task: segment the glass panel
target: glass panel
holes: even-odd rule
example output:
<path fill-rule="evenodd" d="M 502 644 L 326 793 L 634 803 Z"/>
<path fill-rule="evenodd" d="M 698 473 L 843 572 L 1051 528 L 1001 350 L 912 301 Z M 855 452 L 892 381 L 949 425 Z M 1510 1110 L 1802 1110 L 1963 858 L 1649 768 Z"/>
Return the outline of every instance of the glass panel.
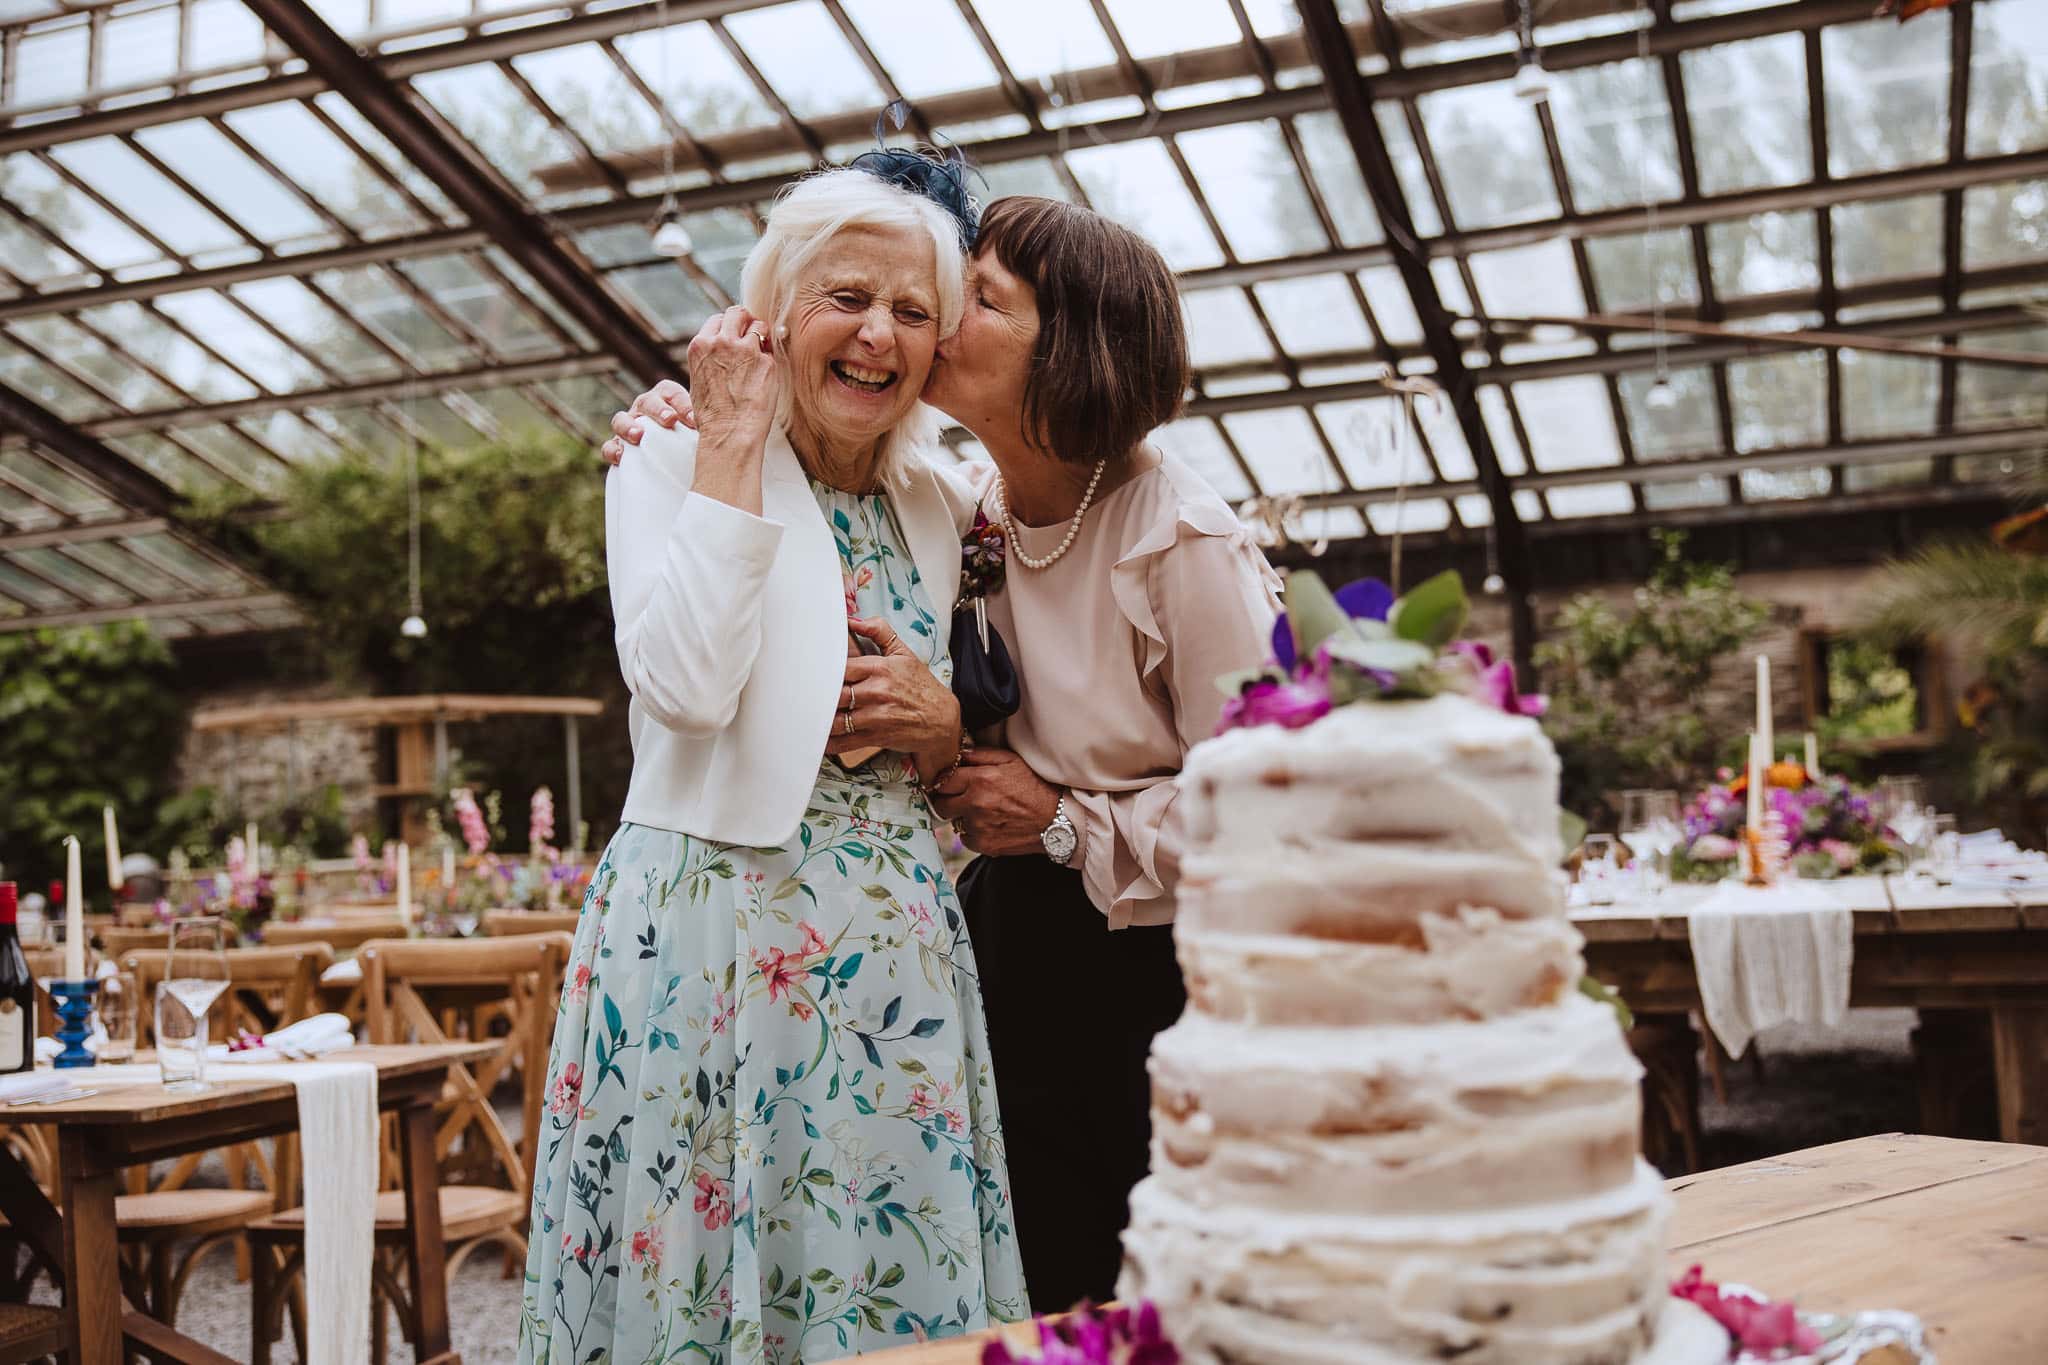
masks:
<path fill-rule="evenodd" d="M 843 6 L 869 46 L 904 96 L 912 101 L 957 91 L 986 89 L 998 85 L 996 71 L 952 0 L 842 0 Z"/>
<path fill-rule="evenodd" d="M 699 265 L 717 281 L 730 297 L 737 298 L 740 293 L 740 280 L 745 259 L 759 239 L 759 234 L 746 214 L 737 209 L 715 209 L 686 215 L 683 221 L 693 240 L 692 255 Z"/>
<path fill-rule="evenodd" d="M 374 175 L 369 166 L 300 103 L 294 102 L 231 112 L 225 116 L 229 126 L 274 165 L 286 170 L 307 194 L 358 233 L 372 237 L 420 231 L 431 223 Z"/>
<path fill-rule="evenodd" d="M 1964 191 L 1964 268 L 1973 270 L 1995 265 L 2029 261 L 2048 254 L 2048 178 L 1969 188 Z"/>
<path fill-rule="evenodd" d="M 1177 421 L 1157 429 L 1150 437 L 1163 451 L 1187 463 L 1222 496 L 1233 503 L 1251 496 L 1254 492 L 1212 421 L 1198 418 Z"/>
<path fill-rule="evenodd" d="M 448 221 L 457 223 L 462 217 L 438 187 L 403 156 L 343 97 L 330 91 L 315 98 L 313 102 L 324 116 L 338 126 L 343 133 L 411 194 Z"/>
<path fill-rule="evenodd" d="M 1722 443 L 1712 368 L 1705 366 L 1688 366 L 1670 370 L 1663 399 L 1652 398 L 1658 380 L 1654 371 L 1640 371 L 1618 375 L 1619 390 L 1636 458 L 1647 463 L 1718 451 Z"/>
<path fill-rule="evenodd" d="M 212 290 L 165 295 L 156 301 L 158 307 L 193 334 L 205 338 L 209 346 L 232 358 L 235 364 L 273 392 L 288 392 L 320 385 L 325 381 L 316 368 L 303 356 L 286 345 Z"/>
<path fill-rule="evenodd" d="M 1659 67 L 1652 61 L 1632 60 L 1553 74 L 1550 104 L 1575 207 L 1584 212 L 1679 198 L 1682 188 L 1672 116 Z"/>
<path fill-rule="evenodd" d="M 0 163 L 0 185 L 5 187 L 9 206 L 35 220 L 69 251 L 93 266 L 115 270 L 134 265 L 164 261 L 163 253 L 89 198 L 81 194 L 30 153 L 17 153 Z"/>
<path fill-rule="evenodd" d="M 1850 494 L 1924 485 L 1932 481 L 1932 459 L 1918 459 L 1882 464 L 1855 464 L 1844 467 L 1843 491 Z"/>
<path fill-rule="evenodd" d="M 138 141 L 223 211 L 234 214 L 237 222 L 251 235 L 272 244 L 301 239 L 301 247 L 336 243 L 338 237 L 300 201 L 210 124 L 200 121 L 190 121 L 138 132 Z M 301 148 L 294 159 L 305 157 Z"/>
<path fill-rule="evenodd" d="M 1359 271 L 1357 276 L 1366 294 L 1374 319 L 1383 338 L 1393 345 L 1415 345 L 1422 340 L 1421 326 L 1410 295 L 1396 266 L 1378 266 Z"/>
<path fill-rule="evenodd" d="M 1817 446 L 1825 442 L 1827 431 L 1825 407 L 1826 364 L 1819 352 L 1797 352 L 1731 362 L 1727 368 L 1738 452 L 1772 447 Z"/>
<path fill-rule="evenodd" d="M 1959 366 L 1956 383 L 1956 426 L 1960 429 L 2048 423 L 2048 388 L 2039 371 L 1965 363 Z M 2048 354 L 2048 325 L 2006 331 L 1978 333 L 1961 338 L 1966 346 Z"/>
<path fill-rule="evenodd" d="M 1197 369 L 1271 359 L 1273 351 L 1242 290 L 1233 288 L 1191 291 L 1182 295 L 1189 322 L 1191 362 Z"/>
<path fill-rule="evenodd" d="M 1338 275 L 1320 275 L 1255 284 L 1253 291 L 1279 339 L 1281 346 L 1295 356 L 1366 350 L 1372 348 L 1372 334 L 1344 276 Z"/>
<path fill-rule="evenodd" d="M 1025 6 L 1002 0 L 975 0 L 975 9 L 1013 75 L 1027 82 L 1076 70 L 1114 64 L 1114 53 L 1087 0 L 1037 0 Z"/>
<path fill-rule="evenodd" d="M 1840 352 L 1843 436 L 1853 440 L 1929 434 L 1935 427 L 1940 384 L 1940 362 L 1934 359 L 1845 349 Z"/>
<path fill-rule="evenodd" d="M 1658 512 L 1701 507 L 1727 505 L 1729 498 L 1726 478 L 1710 475 L 1701 475 L 1691 479 L 1643 483 L 1639 486 L 1646 511 Z"/>
<path fill-rule="evenodd" d="M 1400 405 L 1391 397 L 1317 404 L 1313 412 L 1334 450 L 1353 489 L 1393 488 L 1404 482 L 1411 488 L 1433 482 L 1433 472 L 1411 430 L 1406 432 Z"/>
<path fill-rule="evenodd" d="M 167 78 L 176 70 L 178 58 L 179 16 L 175 6 L 112 16 L 107 20 L 102 34 L 100 85 L 111 89 Z"/>
<path fill-rule="evenodd" d="M 1911 24 L 1889 19 L 1827 26 L 1821 32 L 1829 170 L 1838 177 L 1935 162 L 1946 155 L 1950 66 L 1950 15 L 1943 9 L 1917 15 Z"/>
<path fill-rule="evenodd" d="M 1690 235 L 1685 229 L 1665 229 L 1657 232 L 1586 238 L 1584 243 L 1600 309 L 1626 311 L 1649 309 L 1658 302 L 1696 304 L 1700 298 Z"/>
<path fill-rule="evenodd" d="M 878 107 L 885 102 L 881 91 L 818 0 L 804 0 L 730 15 L 724 24 L 769 84 L 798 118 L 807 120 L 841 112 Z"/>
<path fill-rule="evenodd" d="M 1476 478 L 1476 467 L 1460 424 L 1447 399 L 1430 400 L 1425 398 L 1415 404 L 1416 419 L 1426 437 L 1440 475 L 1449 481 Z"/>
<path fill-rule="evenodd" d="M 191 494 L 225 487 L 231 481 L 189 451 L 162 434 L 151 432 L 136 432 L 116 437 L 102 438 L 108 446 L 184 493 Z"/>
<path fill-rule="evenodd" d="M 561 427 L 551 415 L 516 388 L 501 387 L 470 392 L 468 396 L 488 413 L 506 439 L 515 442 L 534 439 L 552 439 L 561 435 Z"/>
<path fill-rule="evenodd" d="M 1210 208 L 1239 260 L 1261 260 L 1312 253 L 1330 247 L 1275 121 L 1231 125 L 1183 134 L 1177 141 Z"/>
<path fill-rule="evenodd" d="M 2048 23 L 2044 23 L 2039 4 L 2030 0 L 1978 0 L 1972 7 L 1970 87 L 1966 147 L 1969 156 L 2008 154 L 2048 144 Z"/>
<path fill-rule="evenodd" d="M 112 514 L 118 510 L 115 504 L 96 489 L 26 450 L 17 448 L 0 453 L 0 464 L 12 477 L 11 481 L 24 486 L 42 502 L 73 518 L 89 519 Z"/>
<path fill-rule="evenodd" d="M 1774 212 L 1708 225 L 1708 257 L 1717 292 L 1727 297 L 1817 288 L 1820 282 L 1816 221 L 1810 212 Z"/>
<path fill-rule="evenodd" d="M 1340 540 L 1361 538 L 1366 534 L 1365 520 L 1357 509 L 1349 507 L 1305 508 L 1289 520 L 1286 530 L 1291 543 L 1311 546 L 1320 540 Z"/>
<path fill-rule="evenodd" d="M 177 187 L 125 145 L 113 138 L 96 138 L 81 142 L 58 144 L 49 154 L 179 255 L 188 255 L 240 245 L 241 240 L 227 224 Z"/>
<path fill-rule="evenodd" d="M 561 406 L 578 418 L 586 435 L 609 434 L 609 418 L 612 412 L 619 410 L 630 396 L 630 389 L 621 391 L 600 376 L 581 376 L 549 381 L 540 386 Z"/>
<path fill-rule="evenodd" d="M 1832 482 L 1830 470 L 1822 465 L 1808 468 L 1770 471 L 1762 470 L 1743 470 L 1740 475 L 1740 483 L 1744 500 L 1754 502 L 1788 500 L 1822 496 L 1829 492 Z"/>
<path fill-rule="evenodd" d="M 1527 473 L 1527 460 L 1516 432 L 1501 388 L 1496 385 L 1483 385 L 1477 391 L 1483 421 L 1503 472 L 1512 477 Z"/>
<path fill-rule="evenodd" d="M 684 126 L 699 138 L 733 130 L 774 126 L 780 119 L 707 23 L 695 22 L 621 36 L 614 46 Z"/>
<path fill-rule="evenodd" d="M 75 607 L 77 603 L 72 597 L 33 578 L 14 567 L 4 556 L 0 556 L 0 594 L 37 610 L 52 611 Z"/>
<path fill-rule="evenodd" d="M 1940 274 L 1943 239 L 1942 201 L 1939 195 L 1838 205 L 1831 210 L 1836 285 L 1848 286 L 1869 280 Z"/>
<path fill-rule="evenodd" d="M 1596 376 L 1573 377 L 1518 383 L 1512 388 L 1533 452 L 1536 468 L 1545 472 L 1620 464 L 1621 456 L 1606 384 Z"/>
<path fill-rule="evenodd" d="M 1564 486 L 1546 490 L 1545 495 L 1552 516 L 1561 519 L 1624 514 L 1634 510 L 1634 500 L 1630 485 L 1620 482 L 1600 483 Z"/>
<path fill-rule="evenodd" d="M 476 359 L 472 345 L 450 333 L 398 285 L 387 269 L 371 267 L 353 270 L 320 272 L 314 279 L 326 293 L 339 301 L 361 325 L 398 351 L 413 366 L 427 370 L 455 368 Z"/>
<path fill-rule="evenodd" d="M 1527 489 L 1516 489 L 1512 495 L 1512 503 L 1520 520 L 1529 523 L 1545 520 L 1546 514 L 1543 498 L 1535 491 Z"/>
<path fill-rule="evenodd" d="M 1021 194 L 1070 201 L 1073 197 L 1065 181 L 1061 179 L 1052 160 L 1048 158 L 1028 158 L 987 165 L 978 169 L 988 185 L 984 202 L 1008 195 Z"/>
<path fill-rule="evenodd" d="M 179 439 L 204 455 L 216 466 L 231 473 L 258 490 L 273 491 L 282 485 L 286 466 L 254 445 L 240 432 L 226 425 L 216 423 L 179 429 Z"/>
<path fill-rule="evenodd" d="M 0 342 L 0 385 L 11 389 L 51 409 L 66 421 L 83 421 L 111 414 L 114 410 L 111 404 L 65 374 L 11 344 Z"/>
<path fill-rule="evenodd" d="M 117 338 L 125 351 L 147 360 L 177 387 L 202 402 L 231 401 L 255 396 L 259 392 L 253 383 L 225 365 L 209 351 L 171 325 L 153 310 L 129 301 L 86 310 L 80 317 L 103 337 Z"/>
<path fill-rule="evenodd" d="M 598 155 L 655 151 L 670 137 L 656 109 L 627 84 L 616 66 L 597 45 L 586 43 L 513 58 L 513 66 L 548 106 L 564 120 Z M 676 112 L 686 128 L 696 126 L 688 119 L 695 112 L 684 107 Z M 649 156 L 649 172 L 660 165 L 658 156 Z"/>
<path fill-rule="evenodd" d="M 125 409 L 163 408 L 185 403 L 190 400 L 152 377 L 129 357 L 119 354 L 101 339 L 63 318 L 46 317 L 11 323 L 7 329 L 52 359 L 88 377 Z"/>
<path fill-rule="evenodd" d="M 1394 503 L 1371 503 L 1366 510 L 1373 531 L 1381 535 L 1430 533 L 1446 529 L 1450 525 L 1451 513 L 1449 504 L 1441 498 L 1425 498 Z"/>
<path fill-rule="evenodd" d="M 549 196 L 538 171 L 577 158 L 576 146 L 545 120 L 495 65 L 482 64 L 419 74 L 411 78 L 412 87 L 439 110 L 475 150 L 529 196 L 544 200 Z M 615 98 L 636 98 L 629 91 L 621 90 Z"/>
<path fill-rule="evenodd" d="M 117 584 L 131 597 L 142 598 L 153 597 L 165 589 L 182 590 L 183 585 L 165 583 L 161 572 L 123 552 L 115 541 L 86 541 L 67 545 L 64 551 L 67 557 L 84 563 L 95 572 Z"/>
<path fill-rule="evenodd" d="M 294 412 L 282 411 L 243 420 L 239 425 L 240 431 L 293 463 L 330 460 L 340 453 L 339 445 L 321 430 Z"/>
<path fill-rule="evenodd" d="M 12 101 L 27 106 L 75 100 L 86 90 L 89 31 L 86 23 L 80 22 L 65 26 L 44 28 L 23 35 L 17 48 Z"/>
<path fill-rule="evenodd" d="M 1813 174 L 1804 52 L 1801 35 L 1789 33 L 1684 52 L 1680 58 L 1692 128 L 1708 132 L 1694 138 L 1701 191 L 1710 195 L 1770 185 L 1791 184 L 1809 180 Z"/>
<path fill-rule="evenodd" d="M 1384 239 L 1383 229 L 1359 170 L 1356 157 L 1334 113 L 1309 113 L 1293 120 L 1306 161 L 1344 246 L 1372 245 Z"/>
<path fill-rule="evenodd" d="M 610 272 L 606 278 L 669 338 L 692 335 L 717 308 L 711 298 L 686 274 L 672 262 L 663 262 Z"/>
<path fill-rule="evenodd" d="M 1563 239 L 1555 239 L 1526 246 L 1471 254 L 1467 259 L 1486 314 L 1501 317 L 1556 316 L 1582 316 L 1588 311 L 1570 245 Z"/>
<path fill-rule="evenodd" d="M 1477 494 L 1464 494 L 1453 500 L 1460 520 L 1466 527 L 1481 528 L 1492 525 L 1492 506 L 1485 496 Z"/>
<path fill-rule="evenodd" d="M 1067 153 L 1066 160 L 1097 209 L 1148 237 L 1177 271 L 1223 265 L 1224 256 L 1162 143 L 1155 138 L 1121 145 L 1077 147 Z"/>
<path fill-rule="evenodd" d="M 198 69 L 222 68 L 260 61 L 263 55 L 264 31 L 261 23 L 240 0 L 195 0 L 190 9 L 188 39 L 191 63 Z"/>
<path fill-rule="evenodd" d="M 22 224 L 11 212 L 0 213 L 0 267 L 13 277 L 39 286 L 57 276 L 76 275 L 87 270 L 85 263 Z M 63 222 L 66 206 L 61 190 L 54 187 L 31 192 L 17 172 L 30 164 L 25 157 L 0 159 L 0 203 L 40 221 Z"/>
<path fill-rule="evenodd" d="M 1416 100 L 1443 183 L 1451 215 L 1460 228 L 1486 227 L 1556 216 L 1561 211 L 1533 107 L 1514 94 L 1506 81 L 1421 94 Z"/>
<path fill-rule="evenodd" d="M 1262 411 L 1230 413 L 1221 418 L 1233 442 L 1249 464 L 1263 490 L 1269 494 L 1313 493 L 1338 491 L 1337 478 L 1307 411 L 1300 406 Z"/>
<path fill-rule="evenodd" d="M 1424 170 L 1408 120 L 1400 105 L 1384 101 L 1375 103 L 1374 112 L 1390 154 L 1402 192 L 1417 232 L 1425 237 L 1441 234 L 1444 228 L 1435 197 Z M 1439 146 L 1435 152 L 1440 159 L 1445 153 Z"/>
<path fill-rule="evenodd" d="M 274 279 L 234 286 L 228 291 L 327 367 L 353 382 L 395 377 L 403 369 L 387 351 L 375 344 L 364 332 L 295 279 Z"/>
<path fill-rule="evenodd" d="M 1241 33 L 1225 0 L 1178 0 L 1172 5 L 1160 5 L 1154 0 L 1106 0 L 1111 19 L 1131 56 L 1140 60 L 1176 53 L 1231 46 L 1241 41 Z"/>
<path fill-rule="evenodd" d="M 509 357 L 531 357 L 555 353 L 559 349 L 554 340 L 515 297 L 484 276 L 467 257 L 450 256 L 403 263 L 398 267 L 500 354 Z"/>

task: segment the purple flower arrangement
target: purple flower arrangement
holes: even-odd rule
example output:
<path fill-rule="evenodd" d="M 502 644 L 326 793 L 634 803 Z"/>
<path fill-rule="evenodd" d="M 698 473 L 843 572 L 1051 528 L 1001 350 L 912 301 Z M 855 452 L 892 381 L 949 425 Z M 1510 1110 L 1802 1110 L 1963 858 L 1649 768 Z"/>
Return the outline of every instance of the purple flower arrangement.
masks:
<path fill-rule="evenodd" d="M 1273 626 L 1273 656 L 1266 664 L 1219 679 L 1218 685 L 1228 697 L 1217 732 L 1254 725 L 1307 726 L 1336 707 L 1364 701 L 1427 697 L 1445 691 L 1460 692 L 1517 716 L 1542 716 L 1545 698 L 1519 693 L 1511 661 L 1497 659 L 1483 642 L 1457 640 L 1470 611 L 1460 578 L 1453 572 L 1438 574 L 1398 597 L 1388 585 L 1376 579 L 1358 580 L 1332 592 L 1314 572 L 1297 570 L 1287 578 L 1286 608 Z"/>
<path fill-rule="evenodd" d="M 1040 1336 L 1037 1354 L 1019 1355 L 1000 1340 L 984 1346 L 980 1365 L 1180 1365 L 1180 1353 L 1164 1333 L 1156 1307 L 1147 1300 L 1134 1305 L 1102 1307 L 1084 1303 L 1071 1314 L 1037 1319 Z"/>
<path fill-rule="evenodd" d="M 1783 824 L 1793 869 L 1802 877 L 1823 878 L 1887 870 L 1901 857 L 1895 836 L 1877 815 L 1872 800 L 1840 775 L 1812 778 L 1798 764 L 1780 763 L 1772 766 L 1764 797 Z M 1683 810 L 1684 842 L 1675 861 L 1674 874 L 1690 881 L 1716 880 L 1736 867 L 1747 813 L 1747 783 L 1722 768 L 1717 781 L 1698 794 Z"/>

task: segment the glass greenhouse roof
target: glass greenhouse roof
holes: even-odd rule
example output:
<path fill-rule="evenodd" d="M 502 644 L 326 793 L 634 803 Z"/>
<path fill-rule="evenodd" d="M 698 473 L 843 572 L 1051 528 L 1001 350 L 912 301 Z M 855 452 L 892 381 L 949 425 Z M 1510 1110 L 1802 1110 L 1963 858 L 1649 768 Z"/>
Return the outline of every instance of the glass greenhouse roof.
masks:
<path fill-rule="evenodd" d="M 1498 510 L 1537 527 L 1741 517 L 1748 503 L 1938 500 L 2043 442 L 2048 375 L 1939 349 L 2048 355 L 2048 2 L 1969 0 L 1901 22 L 1870 18 L 1873 0 L 1531 0 L 1528 39 L 1547 71 L 1547 101 L 1517 91 L 1522 35 L 1495 0 L 0 0 L 0 628 L 143 613 L 174 635 L 287 626 L 294 609 L 256 573 L 179 525 L 179 500 L 228 484 L 264 494 L 294 463 L 552 429 L 590 441 L 656 365 L 672 370 L 702 317 L 729 302 L 769 201 L 792 174 L 871 146 L 879 109 L 903 100 L 911 135 L 959 143 L 984 171 L 988 194 L 1048 194 L 1091 204 L 1150 236 L 1181 275 L 1199 373 L 1186 415 L 1161 437 L 1233 499 L 1267 498 L 1297 538 L 1485 535 Z M 1347 33 L 1372 117 L 1348 122 L 1316 57 L 1319 24 Z M 1442 381 L 1460 366 L 1478 387 L 1471 421 L 1425 398 L 1410 427 L 1385 378 Z M 678 261 L 655 252 L 649 226 L 672 195 L 692 243 Z M 1904 349 L 1836 349 L 1841 333 Z"/>

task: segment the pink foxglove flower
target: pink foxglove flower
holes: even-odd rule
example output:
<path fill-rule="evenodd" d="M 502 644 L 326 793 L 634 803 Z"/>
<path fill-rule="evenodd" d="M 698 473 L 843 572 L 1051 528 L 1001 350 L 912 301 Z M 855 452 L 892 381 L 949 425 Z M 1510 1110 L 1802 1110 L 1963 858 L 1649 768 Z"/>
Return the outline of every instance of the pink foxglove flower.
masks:
<path fill-rule="evenodd" d="M 452 792 L 451 798 L 465 843 L 471 856 L 481 855 L 489 846 L 489 834 L 483 813 L 470 789 L 462 788 Z"/>
<path fill-rule="evenodd" d="M 544 785 L 535 790 L 530 801 L 529 846 L 532 853 L 550 862 L 558 861 L 561 853 L 551 845 L 555 830 L 554 805 L 550 788 Z"/>

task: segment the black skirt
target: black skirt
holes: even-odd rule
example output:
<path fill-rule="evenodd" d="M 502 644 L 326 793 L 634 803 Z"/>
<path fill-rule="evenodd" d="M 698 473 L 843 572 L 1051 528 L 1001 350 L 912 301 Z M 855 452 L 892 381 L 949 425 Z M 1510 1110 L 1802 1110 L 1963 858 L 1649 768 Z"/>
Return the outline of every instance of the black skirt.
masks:
<path fill-rule="evenodd" d="M 1085 1298 L 1101 1302 L 1112 1296 L 1121 1260 L 1120 1234 L 1128 1218 L 1128 1192 L 1148 1168 L 1150 1123 L 1147 1059 L 1153 1036 L 1180 1016 L 1186 1000 L 1169 925 L 1111 931 L 1085 892 L 1080 874 L 1040 856 L 978 858 L 962 875 L 959 888 L 980 974 L 1011 1181 L 1015 1222 L 1032 1304 L 1037 1312 L 1060 1311 Z"/>

